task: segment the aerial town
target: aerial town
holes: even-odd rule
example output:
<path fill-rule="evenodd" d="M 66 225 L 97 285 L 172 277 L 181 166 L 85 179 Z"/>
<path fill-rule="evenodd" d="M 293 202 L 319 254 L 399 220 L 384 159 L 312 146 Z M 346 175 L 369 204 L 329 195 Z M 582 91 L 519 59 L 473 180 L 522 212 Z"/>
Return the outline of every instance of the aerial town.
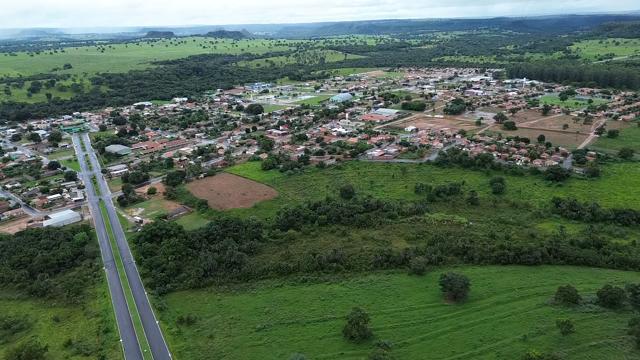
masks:
<path fill-rule="evenodd" d="M 0 210 L 5 232 L 15 232 L 28 227 L 61 226 L 83 220 L 84 187 L 76 172 L 80 170 L 69 136 L 80 131 L 90 131 L 114 191 L 122 182 L 121 177 L 137 170 L 152 168 L 153 178 L 135 183 L 140 186 L 158 183 L 168 168 L 183 168 L 191 179 L 215 173 L 216 169 L 246 161 L 262 160 L 264 169 L 279 168 L 286 173 L 305 165 L 326 166 L 349 160 L 409 163 L 434 162 L 449 149 L 459 149 L 473 158 L 488 154 L 495 160 L 511 166 L 543 169 L 559 165 L 582 175 L 599 154 L 589 150 L 576 162 L 573 151 L 585 149 L 599 136 L 612 136 L 640 115 L 640 100 L 633 92 L 614 92 L 593 88 L 575 88 L 525 79 L 505 79 L 502 69 L 425 69 L 380 70 L 303 83 L 278 84 L 256 83 L 209 91 L 199 99 L 175 98 L 168 103 L 142 102 L 121 108 L 106 108 L 98 111 L 73 113 L 59 118 L 38 119 L 1 128 L 3 152 L 1 168 L 2 185 Z M 137 224 L 151 220 L 122 212 Z M 171 163 L 166 168 L 158 163 Z"/>

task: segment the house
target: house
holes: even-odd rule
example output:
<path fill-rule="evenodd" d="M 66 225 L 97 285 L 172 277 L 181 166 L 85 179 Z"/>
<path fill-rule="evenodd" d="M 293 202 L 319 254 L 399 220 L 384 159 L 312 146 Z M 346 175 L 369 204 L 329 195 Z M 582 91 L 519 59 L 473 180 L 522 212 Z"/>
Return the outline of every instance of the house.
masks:
<path fill-rule="evenodd" d="M 111 166 L 107 168 L 107 170 L 111 176 L 116 177 L 120 176 L 127 172 L 129 170 L 127 165 L 123 164 L 119 164 L 117 165 Z"/>
<path fill-rule="evenodd" d="M 130 147 L 125 146 L 117 144 L 113 144 L 106 147 L 105 146 L 105 151 L 108 153 L 120 156 L 131 154 L 132 150 Z"/>
<path fill-rule="evenodd" d="M 45 217 L 45 219 L 43 222 L 43 227 L 59 227 L 71 224 L 82 221 L 82 218 L 80 214 L 72 210 L 65 210 L 60 212 L 51 214 Z"/>

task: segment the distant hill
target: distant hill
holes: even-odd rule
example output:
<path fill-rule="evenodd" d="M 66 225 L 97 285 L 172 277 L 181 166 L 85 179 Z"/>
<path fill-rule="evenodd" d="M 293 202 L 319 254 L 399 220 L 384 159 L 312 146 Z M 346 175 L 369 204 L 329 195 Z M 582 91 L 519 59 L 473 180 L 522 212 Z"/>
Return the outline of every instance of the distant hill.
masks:
<path fill-rule="evenodd" d="M 148 38 L 171 38 L 177 36 L 171 31 L 148 31 L 146 35 L 143 37 Z"/>
<path fill-rule="evenodd" d="M 217 38 L 232 39 L 237 40 L 249 38 L 251 35 L 248 31 L 244 30 L 240 31 L 216 30 L 218 31 L 210 31 L 203 36 Z"/>
<path fill-rule="evenodd" d="M 629 21 L 625 22 L 609 22 L 604 24 L 597 28 L 594 32 L 595 35 L 605 36 L 615 38 L 640 38 L 640 21 Z"/>

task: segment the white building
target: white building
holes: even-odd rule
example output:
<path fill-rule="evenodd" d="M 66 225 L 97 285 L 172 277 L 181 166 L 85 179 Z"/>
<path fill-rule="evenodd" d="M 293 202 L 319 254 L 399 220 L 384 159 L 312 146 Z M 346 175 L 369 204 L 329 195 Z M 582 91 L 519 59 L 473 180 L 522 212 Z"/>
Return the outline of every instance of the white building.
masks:
<path fill-rule="evenodd" d="M 51 214 L 47 216 L 43 222 L 43 227 L 60 227 L 82 221 L 82 218 L 80 214 L 74 211 L 70 210 L 65 210 L 60 212 Z"/>

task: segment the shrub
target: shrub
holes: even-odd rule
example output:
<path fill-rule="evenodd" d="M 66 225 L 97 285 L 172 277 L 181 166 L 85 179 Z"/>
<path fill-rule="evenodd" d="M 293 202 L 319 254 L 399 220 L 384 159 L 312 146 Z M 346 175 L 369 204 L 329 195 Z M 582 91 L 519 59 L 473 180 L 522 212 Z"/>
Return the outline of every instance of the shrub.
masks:
<path fill-rule="evenodd" d="M 556 326 L 560 331 L 560 333 L 564 336 L 568 335 L 575 332 L 575 328 L 573 322 L 569 319 L 559 319 L 557 320 L 556 321 Z"/>
<path fill-rule="evenodd" d="M 608 284 L 603 287 L 597 292 L 597 303 L 603 307 L 612 309 L 619 308 L 623 305 L 626 298 L 626 293 L 622 288 Z"/>
<path fill-rule="evenodd" d="M 342 333 L 345 338 L 350 341 L 356 342 L 360 342 L 368 339 L 372 337 L 372 332 L 369 327 L 370 318 L 368 314 L 362 309 L 356 306 L 347 317 L 347 322 L 344 327 Z"/>
<path fill-rule="evenodd" d="M 349 200 L 355 197 L 356 193 L 355 188 L 350 184 L 346 184 L 341 187 L 339 191 L 340 193 L 340 197 L 346 200 Z"/>
<path fill-rule="evenodd" d="M 554 354 L 543 353 L 533 350 L 528 352 L 523 356 L 523 360 L 558 360 L 561 358 L 560 357 Z"/>
<path fill-rule="evenodd" d="M 626 285 L 625 289 L 626 291 L 629 303 L 634 310 L 639 311 L 640 311 L 640 283 L 638 284 L 630 284 Z"/>
<path fill-rule="evenodd" d="M 578 305 L 581 301 L 581 297 L 578 292 L 576 288 L 571 285 L 559 286 L 554 297 L 554 302 L 564 305 Z"/>
<path fill-rule="evenodd" d="M 618 156 L 623 159 L 628 160 L 632 158 L 633 158 L 635 152 L 634 149 L 626 147 L 621 149 L 620 149 L 618 153 Z"/>
<path fill-rule="evenodd" d="M 37 340 L 29 340 L 11 349 L 6 353 L 5 358 L 7 360 L 42 360 L 46 359 L 46 354 L 48 351 L 48 346 L 40 344 Z"/>
<path fill-rule="evenodd" d="M 512 131 L 517 130 L 517 127 L 514 121 L 505 121 L 503 125 L 503 129 L 505 130 Z"/>
<path fill-rule="evenodd" d="M 183 326 L 190 326 L 194 325 L 197 321 L 198 319 L 195 315 L 189 314 L 185 315 L 181 315 L 177 317 L 176 322 L 178 325 Z"/>
<path fill-rule="evenodd" d="M 440 288 L 444 295 L 447 300 L 457 302 L 464 301 L 468 296 L 470 289 L 471 284 L 469 279 L 465 276 L 457 273 L 450 272 L 445 274 L 441 274 L 439 281 Z"/>
<path fill-rule="evenodd" d="M 421 276 L 425 274 L 427 270 L 428 266 L 428 261 L 429 260 L 424 257 L 416 257 L 412 259 L 411 259 L 409 263 L 409 274 Z"/>
<path fill-rule="evenodd" d="M 157 188 L 152 186 L 147 189 L 147 195 L 153 195 L 157 194 Z"/>

